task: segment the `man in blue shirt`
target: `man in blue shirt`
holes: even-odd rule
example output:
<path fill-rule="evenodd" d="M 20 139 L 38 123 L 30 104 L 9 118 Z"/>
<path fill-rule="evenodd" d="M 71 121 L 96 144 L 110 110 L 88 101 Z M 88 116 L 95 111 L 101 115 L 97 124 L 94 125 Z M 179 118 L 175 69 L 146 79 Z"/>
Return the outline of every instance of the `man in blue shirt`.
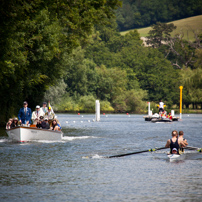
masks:
<path fill-rule="evenodd" d="M 32 113 L 31 109 L 27 107 L 28 105 L 28 104 L 25 100 L 23 104 L 24 107 L 19 110 L 18 117 L 20 123 L 25 124 L 31 124 L 31 117 Z"/>

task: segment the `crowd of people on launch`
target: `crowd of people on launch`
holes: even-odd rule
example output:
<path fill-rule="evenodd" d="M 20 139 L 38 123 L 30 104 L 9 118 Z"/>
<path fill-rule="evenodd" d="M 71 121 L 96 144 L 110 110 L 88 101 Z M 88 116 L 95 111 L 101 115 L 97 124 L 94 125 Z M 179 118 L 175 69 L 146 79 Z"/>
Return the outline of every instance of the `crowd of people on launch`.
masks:
<path fill-rule="evenodd" d="M 28 108 L 28 102 L 26 101 L 23 102 L 23 107 L 19 110 L 18 115 L 18 119 L 17 117 L 13 118 L 10 118 L 6 125 L 6 129 L 10 129 L 18 126 L 23 125 L 35 127 L 45 129 L 60 130 L 61 128 L 59 121 L 58 121 L 54 112 L 51 106 L 50 107 L 50 103 L 48 103 L 48 107 L 46 102 L 43 102 L 43 106 L 41 108 L 38 104 L 36 107 L 36 110 L 32 112 L 30 108 Z"/>

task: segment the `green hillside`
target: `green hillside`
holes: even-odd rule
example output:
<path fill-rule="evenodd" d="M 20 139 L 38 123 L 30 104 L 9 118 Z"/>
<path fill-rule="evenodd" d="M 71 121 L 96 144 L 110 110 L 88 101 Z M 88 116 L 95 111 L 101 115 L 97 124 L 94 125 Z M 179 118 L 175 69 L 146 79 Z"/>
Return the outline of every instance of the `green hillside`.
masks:
<path fill-rule="evenodd" d="M 174 34 L 179 33 L 183 32 L 184 33 L 184 37 L 185 39 L 193 41 L 194 39 L 194 35 L 193 30 L 197 32 L 202 32 L 202 15 L 198 15 L 200 16 L 196 16 L 179 20 L 170 22 L 170 23 L 174 23 L 175 26 L 177 26 L 177 29 L 173 31 L 172 35 L 176 35 Z M 151 29 L 151 27 L 147 27 L 145 28 L 137 29 L 140 34 L 141 37 L 146 37 Z M 132 30 L 128 30 L 128 31 L 121 32 L 122 36 L 123 35 Z"/>

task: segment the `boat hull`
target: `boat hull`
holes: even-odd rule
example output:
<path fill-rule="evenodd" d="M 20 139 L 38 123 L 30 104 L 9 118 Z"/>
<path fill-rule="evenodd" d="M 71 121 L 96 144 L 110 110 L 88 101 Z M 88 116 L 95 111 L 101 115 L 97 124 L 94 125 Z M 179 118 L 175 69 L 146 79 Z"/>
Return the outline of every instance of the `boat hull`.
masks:
<path fill-rule="evenodd" d="M 143 119 L 144 117 L 145 121 L 160 122 L 167 122 L 178 121 L 179 118 L 177 117 L 171 117 L 173 118 L 168 120 L 168 118 L 164 119 L 167 121 L 156 121 L 159 120 L 163 120 L 159 117 L 155 116 L 144 116 Z"/>
<path fill-rule="evenodd" d="M 181 155 L 177 154 L 168 154 L 167 156 L 171 162 L 173 161 L 177 161 L 184 160 L 185 159 L 185 155 L 183 152 Z"/>
<path fill-rule="evenodd" d="M 157 122 L 172 122 L 172 119 L 164 118 L 165 119 L 159 118 L 154 118 L 150 121 L 154 123 Z"/>
<path fill-rule="evenodd" d="M 19 126 L 14 128 L 6 130 L 7 133 L 9 137 L 12 141 L 21 142 L 35 141 L 40 140 L 57 141 L 62 140 L 63 133 L 61 132 L 63 131 L 56 131 L 44 129 L 35 128 L 31 127 L 30 127 Z"/>

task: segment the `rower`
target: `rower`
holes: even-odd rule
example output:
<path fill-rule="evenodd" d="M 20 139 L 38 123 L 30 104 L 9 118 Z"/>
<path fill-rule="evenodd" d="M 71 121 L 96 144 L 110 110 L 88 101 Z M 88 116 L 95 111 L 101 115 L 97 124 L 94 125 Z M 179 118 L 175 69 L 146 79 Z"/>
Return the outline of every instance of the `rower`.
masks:
<path fill-rule="evenodd" d="M 186 147 L 188 145 L 187 140 L 183 137 L 184 133 L 183 131 L 179 131 L 179 136 L 178 141 L 180 148 L 179 153 L 183 153 L 184 151 L 184 147 Z"/>
<path fill-rule="evenodd" d="M 167 142 L 165 146 L 165 147 L 170 148 L 170 154 L 172 154 L 173 150 L 173 148 L 176 148 L 177 150 L 178 155 L 179 153 L 179 148 L 178 137 L 178 133 L 175 129 L 173 132 L 172 130 L 172 138 L 167 140 Z"/>
<path fill-rule="evenodd" d="M 177 154 L 177 149 L 175 148 L 172 149 L 172 154 Z"/>

